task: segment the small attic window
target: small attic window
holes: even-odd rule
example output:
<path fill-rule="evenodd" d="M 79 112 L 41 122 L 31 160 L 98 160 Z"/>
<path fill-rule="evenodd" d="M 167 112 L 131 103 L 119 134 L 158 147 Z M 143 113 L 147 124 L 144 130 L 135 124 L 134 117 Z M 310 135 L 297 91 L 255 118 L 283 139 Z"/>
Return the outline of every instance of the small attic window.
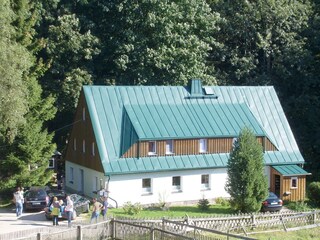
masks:
<path fill-rule="evenodd" d="M 85 121 L 86 119 L 86 112 L 84 106 L 82 109 L 82 120 Z"/>
<path fill-rule="evenodd" d="M 210 87 L 204 87 L 204 91 L 206 95 L 214 95 L 215 94 L 212 88 Z"/>

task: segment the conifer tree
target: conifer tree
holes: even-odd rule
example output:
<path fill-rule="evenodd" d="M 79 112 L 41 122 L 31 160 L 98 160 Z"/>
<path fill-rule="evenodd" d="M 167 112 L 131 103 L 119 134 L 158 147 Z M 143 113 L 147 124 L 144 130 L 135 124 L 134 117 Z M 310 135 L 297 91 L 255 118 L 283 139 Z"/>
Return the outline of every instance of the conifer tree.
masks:
<path fill-rule="evenodd" d="M 256 212 L 260 210 L 262 201 L 268 196 L 268 188 L 267 179 L 264 173 L 263 153 L 262 146 L 258 143 L 253 131 L 246 127 L 241 130 L 239 137 L 235 142 L 228 161 L 228 171 L 227 169 L 228 176 L 225 188 L 231 197 L 231 206 L 235 209 L 245 213 L 252 212 Z"/>

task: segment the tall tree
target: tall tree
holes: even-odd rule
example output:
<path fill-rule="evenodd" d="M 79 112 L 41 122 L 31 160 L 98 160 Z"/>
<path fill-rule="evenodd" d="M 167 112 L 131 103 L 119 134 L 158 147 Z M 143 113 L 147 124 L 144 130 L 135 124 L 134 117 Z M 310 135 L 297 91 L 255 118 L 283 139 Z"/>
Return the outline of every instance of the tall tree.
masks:
<path fill-rule="evenodd" d="M 7 11 L 12 13 L 12 19 L 8 24 L 16 29 L 11 33 L 11 42 L 23 49 L 28 58 L 28 67 L 26 67 L 21 77 L 21 81 L 25 89 L 23 101 L 28 111 L 23 114 L 24 123 L 17 127 L 17 133 L 12 141 L 2 142 L 6 144 L 6 148 L 1 149 L 1 155 L 2 157 L 0 171 L 0 178 L 2 182 L 0 190 L 13 187 L 17 185 L 22 185 L 26 186 L 35 185 L 46 184 L 51 176 L 51 173 L 47 171 L 48 161 L 55 149 L 55 145 L 52 142 L 52 134 L 49 134 L 45 128 L 46 122 L 54 117 L 56 110 L 53 106 L 54 100 L 52 97 L 43 98 L 41 87 L 38 82 L 38 78 L 45 71 L 45 67 L 40 59 L 36 59 L 36 54 L 42 47 L 42 40 L 35 37 L 34 25 L 38 22 L 37 11 L 33 1 L 26 0 L 12 1 L 12 10 L 8 8 Z M 15 62 L 18 66 L 23 59 L 15 59 L 10 56 L 10 60 Z M 7 79 L 7 85 L 19 79 L 11 80 Z M 15 89 L 12 91 L 17 91 L 20 89 Z"/>
<path fill-rule="evenodd" d="M 235 209 L 245 213 L 250 212 L 256 212 L 260 210 L 262 201 L 268 196 L 268 187 L 267 178 L 264 174 L 264 167 L 263 152 L 261 144 L 259 144 L 253 132 L 249 128 L 245 128 L 240 131 L 239 138 L 235 142 L 229 158 L 227 166 L 228 168 L 227 172 L 228 174 L 227 182 L 225 188 L 231 197 L 231 206 Z"/>
<path fill-rule="evenodd" d="M 110 1 L 101 1 L 93 0 L 88 4 L 86 17 L 87 21 L 92 28 L 92 32 L 100 38 L 102 52 L 95 59 L 100 82 L 130 85 L 134 84 L 165 85 L 185 85 L 190 78 L 200 78 L 211 84 L 217 83 L 212 73 L 214 69 L 209 69 L 206 64 L 209 51 L 219 46 L 212 33 L 219 31 L 217 24 L 220 20 L 219 15 L 211 11 L 205 0 L 161 1 L 155 1 L 143 0 L 134 2 L 114 0 Z"/>

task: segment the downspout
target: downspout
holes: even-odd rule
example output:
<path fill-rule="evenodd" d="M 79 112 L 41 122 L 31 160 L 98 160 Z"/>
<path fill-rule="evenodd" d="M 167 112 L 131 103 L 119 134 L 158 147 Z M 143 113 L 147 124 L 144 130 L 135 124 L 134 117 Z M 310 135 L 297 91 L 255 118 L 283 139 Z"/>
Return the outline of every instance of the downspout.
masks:
<path fill-rule="evenodd" d="M 116 208 L 118 208 L 118 204 L 117 201 L 109 196 L 109 189 L 110 175 L 107 175 L 107 179 L 108 178 L 106 182 L 105 183 L 105 190 L 107 193 L 107 198 L 115 202 L 116 206 Z"/>

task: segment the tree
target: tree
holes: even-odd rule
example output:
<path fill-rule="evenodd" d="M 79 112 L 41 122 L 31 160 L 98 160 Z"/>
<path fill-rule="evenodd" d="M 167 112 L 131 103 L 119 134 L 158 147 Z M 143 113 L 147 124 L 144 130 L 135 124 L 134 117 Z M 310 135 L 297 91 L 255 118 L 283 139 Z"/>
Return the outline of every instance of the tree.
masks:
<path fill-rule="evenodd" d="M 225 188 L 231 197 L 230 203 L 233 208 L 245 213 L 250 212 L 255 212 L 260 210 L 262 201 L 268 196 L 268 187 L 267 178 L 264 174 L 263 152 L 262 147 L 258 142 L 253 132 L 248 128 L 246 127 L 240 131 L 239 138 L 235 142 L 227 164 L 228 170 L 227 169 L 228 176 Z"/>
<path fill-rule="evenodd" d="M 5 146 L 0 149 L 1 154 L 0 169 L 0 179 L 2 183 L 0 187 L 1 191 L 14 187 L 18 185 L 24 186 L 39 185 L 47 184 L 51 176 L 51 172 L 47 171 L 48 161 L 55 150 L 55 146 L 52 142 L 53 135 L 48 133 L 45 128 L 46 122 L 54 117 L 56 110 L 53 105 L 55 99 L 50 96 L 43 98 L 42 89 L 38 80 L 46 69 L 41 60 L 36 57 L 37 53 L 42 47 L 42 40 L 35 37 L 34 25 L 39 21 L 34 3 L 27 0 L 12 1 L 12 9 L 8 7 L 6 11 L 12 14 L 12 18 L 8 22 L 8 27 L 15 28 L 11 32 L 10 39 L 10 43 L 20 48 L 27 57 L 28 65 L 22 69 L 24 58 L 9 57 L 13 63 L 12 66 L 22 66 L 17 72 L 24 70 L 20 79 L 2 79 L 8 85 L 17 81 L 21 81 L 24 88 L 23 102 L 27 110 L 21 117 L 24 123 L 18 124 L 16 133 L 10 141 L 5 139 L 1 143 Z M 11 90 L 19 96 L 19 88 Z M 7 47 L 8 52 L 11 53 L 12 49 Z M 16 106 L 11 106 L 14 111 Z M 12 54 L 16 53 L 13 50 Z"/>
<path fill-rule="evenodd" d="M 157 1 L 142 0 L 137 2 L 116 0 L 106 1 L 93 0 L 89 3 L 85 11 L 87 24 L 92 26 L 92 32 L 101 40 L 101 53 L 94 59 L 100 82 L 110 82 L 121 85 L 186 85 L 191 78 L 200 78 L 211 85 L 216 83 L 212 73 L 213 69 L 207 67 L 208 53 L 219 45 L 212 35 L 220 29 L 217 25 L 220 20 L 219 14 L 212 12 L 205 0 Z"/>

